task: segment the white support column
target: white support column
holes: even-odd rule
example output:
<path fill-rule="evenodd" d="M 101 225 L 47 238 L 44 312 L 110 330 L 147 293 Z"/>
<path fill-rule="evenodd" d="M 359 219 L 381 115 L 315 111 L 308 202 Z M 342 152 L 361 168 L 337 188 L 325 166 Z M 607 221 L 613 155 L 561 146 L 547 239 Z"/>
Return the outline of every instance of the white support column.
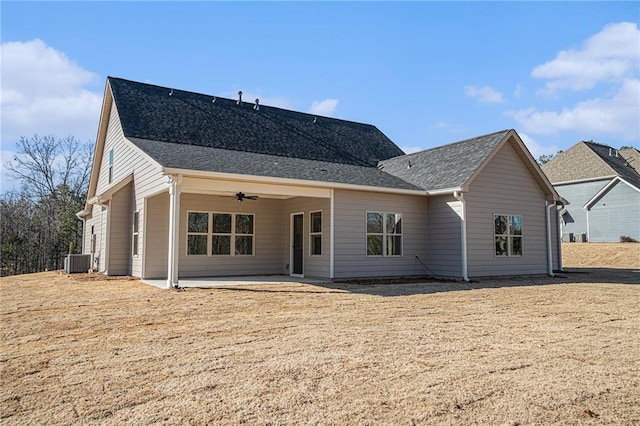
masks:
<path fill-rule="evenodd" d="M 547 234 L 547 263 L 548 275 L 552 277 L 554 276 L 553 269 L 552 240 L 552 236 L 550 216 L 551 216 L 550 211 L 551 208 L 555 208 L 555 202 L 545 201 L 545 210 Z"/>
<path fill-rule="evenodd" d="M 167 277 L 167 288 L 178 287 L 179 285 L 178 277 L 179 255 L 179 234 L 180 212 L 180 187 L 182 175 L 170 176 L 169 196 L 170 194 L 169 218 L 168 258 Z"/>
<path fill-rule="evenodd" d="M 453 195 L 456 199 L 460 201 L 461 205 L 461 267 L 462 279 L 467 282 L 470 281 L 468 277 L 467 238 L 466 213 L 466 200 L 465 200 L 462 192 L 455 191 Z"/>
<path fill-rule="evenodd" d="M 334 191 L 332 188 L 330 191 L 330 231 L 329 262 L 329 278 L 333 279 L 335 275 L 335 268 L 334 264 L 335 260 L 335 253 L 334 251 L 335 243 L 334 239 L 335 235 L 335 212 Z"/>

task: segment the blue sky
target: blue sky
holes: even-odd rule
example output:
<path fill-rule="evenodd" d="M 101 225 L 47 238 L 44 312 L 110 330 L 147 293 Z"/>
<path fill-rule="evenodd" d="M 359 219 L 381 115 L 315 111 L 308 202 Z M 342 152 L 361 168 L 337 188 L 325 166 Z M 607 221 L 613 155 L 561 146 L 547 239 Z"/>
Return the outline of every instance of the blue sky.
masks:
<path fill-rule="evenodd" d="M 244 91 L 244 99 L 259 99 L 264 104 L 373 124 L 406 151 L 424 149 L 508 128 L 516 128 L 535 157 L 566 149 L 581 140 L 593 140 L 617 147 L 623 145 L 640 146 L 640 3 L 634 2 L 155 2 L 1 2 L 2 161 L 10 159 L 20 136 L 52 134 L 95 141 L 105 80 L 108 75 L 235 99 L 238 90 Z M 11 186 L 3 175 L 2 190 Z"/>

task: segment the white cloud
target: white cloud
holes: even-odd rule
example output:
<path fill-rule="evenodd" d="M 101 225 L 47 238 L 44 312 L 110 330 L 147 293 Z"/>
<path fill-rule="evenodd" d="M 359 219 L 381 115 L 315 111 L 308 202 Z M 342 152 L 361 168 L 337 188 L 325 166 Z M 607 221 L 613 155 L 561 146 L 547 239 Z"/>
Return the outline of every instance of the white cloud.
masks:
<path fill-rule="evenodd" d="M 336 109 L 339 102 L 339 99 L 334 99 L 328 98 L 321 101 L 313 101 L 311 106 L 308 112 L 311 114 L 315 114 L 323 116 L 332 116 Z"/>
<path fill-rule="evenodd" d="M 519 135 L 527 148 L 535 159 L 537 159 L 542 155 L 546 155 L 555 154 L 561 149 L 554 145 L 546 146 L 541 144 L 527 134 L 522 132 L 518 132 Z"/>
<path fill-rule="evenodd" d="M 86 89 L 87 85 L 96 81 L 98 77 L 71 61 L 65 54 L 46 45 L 43 41 L 37 39 L 25 42 L 8 42 L 0 44 L 0 52 L 2 60 L 0 99 L 2 114 L 2 144 L 14 143 L 22 136 L 30 137 L 34 134 L 52 134 L 59 137 L 71 135 L 81 140 L 95 139 L 102 101 L 102 93 L 96 93 Z"/>
<path fill-rule="evenodd" d="M 409 154 L 421 151 L 423 150 L 423 148 L 416 146 L 411 146 L 407 147 L 401 147 L 399 148 L 407 154 Z"/>
<path fill-rule="evenodd" d="M 513 96 L 516 97 L 517 97 L 521 96 L 524 91 L 524 89 L 520 84 L 516 84 L 516 87 L 513 93 Z"/>
<path fill-rule="evenodd" d="M 531 75 L 535 78 L 548 80 L 543 93 L 551 94 L 560 89 L 567 89 L 577 91 L 590 89 L 600 82 L 616 82 L 628 77 L 637 71 L 640 58 L 640 31 L 636 23 L 625 22 L 606 25 L 603 30 L 588 39 L 580 50 L 564 50 L 559 52 L 556 58 L 533 69 Z"/>
<path fill-rule="evenodd" d="M 489 86 L 485 86 L 480 88 L 471 85 L 465 87 L 465 93 L 468 97 L 477 98 L 479 102 L 486 103 L 502 103 L 505 101 L 503 97 L 502 93 Z"/>
<path fill-rule="evenodd" d="M 580 102 L 571 108 L 564 108 L 560 111 L 538 111 L 535 107 L 516 111 L 509 111 L 505 114 L 514 117 L 527 132 L 541 134 L 551 134 L 563 131 L 574 131 L 586 136 L 594 134 L 599 134 L 615 136 L 627 141 L 637 140 L 640 135 L 640 126 L 638 118 L 640 114 L 640 79 L 627 79 L 622 84 L 614 96 L 607 98 L 596 98 Z"/>

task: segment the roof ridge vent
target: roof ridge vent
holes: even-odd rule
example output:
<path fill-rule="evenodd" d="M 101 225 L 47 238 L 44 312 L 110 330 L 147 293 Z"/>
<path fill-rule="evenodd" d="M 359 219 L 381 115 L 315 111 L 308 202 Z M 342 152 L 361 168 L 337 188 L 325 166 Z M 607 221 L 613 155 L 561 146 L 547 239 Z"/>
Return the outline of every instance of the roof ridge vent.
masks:
<path fill-rule="evenodd" d="M 253 108 L 254 110 L 259 111 L 260 107 L 259 109 L 259 98 L 256 98 L 255 100 L 255 104 Z"/>
<path fill-rule="evenodd" d="M 237 105 L 242 105 L 242 91 L 238 91 L 238 98 Z"/>

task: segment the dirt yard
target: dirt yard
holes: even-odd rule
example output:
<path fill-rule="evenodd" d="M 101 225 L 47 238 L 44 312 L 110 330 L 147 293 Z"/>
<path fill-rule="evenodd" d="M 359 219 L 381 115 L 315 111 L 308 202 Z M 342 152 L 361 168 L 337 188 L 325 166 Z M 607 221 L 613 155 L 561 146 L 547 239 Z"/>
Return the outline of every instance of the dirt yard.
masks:
<path fill-rule="evenodd" d="M 53 272 L 1 279 L 0 384 L 0 423 L 4 425 L 41 424 L 394 424 L 564 424 L 640 424 L 640 274 L 639 245 L 609 246 L 572 244 L 564 250 L 567 265 L 578 266 L 576 258 L 597 269 L 571 269 L 554 278 L 536 277 L 445 283 L 374 285 L 336 284 L 319 285 L 277 284 L 174 291 L 157 289 L 134 280 L 83 280 Z M 623 249 L 628 253 L 616 264 L 603 263 Z"/>

